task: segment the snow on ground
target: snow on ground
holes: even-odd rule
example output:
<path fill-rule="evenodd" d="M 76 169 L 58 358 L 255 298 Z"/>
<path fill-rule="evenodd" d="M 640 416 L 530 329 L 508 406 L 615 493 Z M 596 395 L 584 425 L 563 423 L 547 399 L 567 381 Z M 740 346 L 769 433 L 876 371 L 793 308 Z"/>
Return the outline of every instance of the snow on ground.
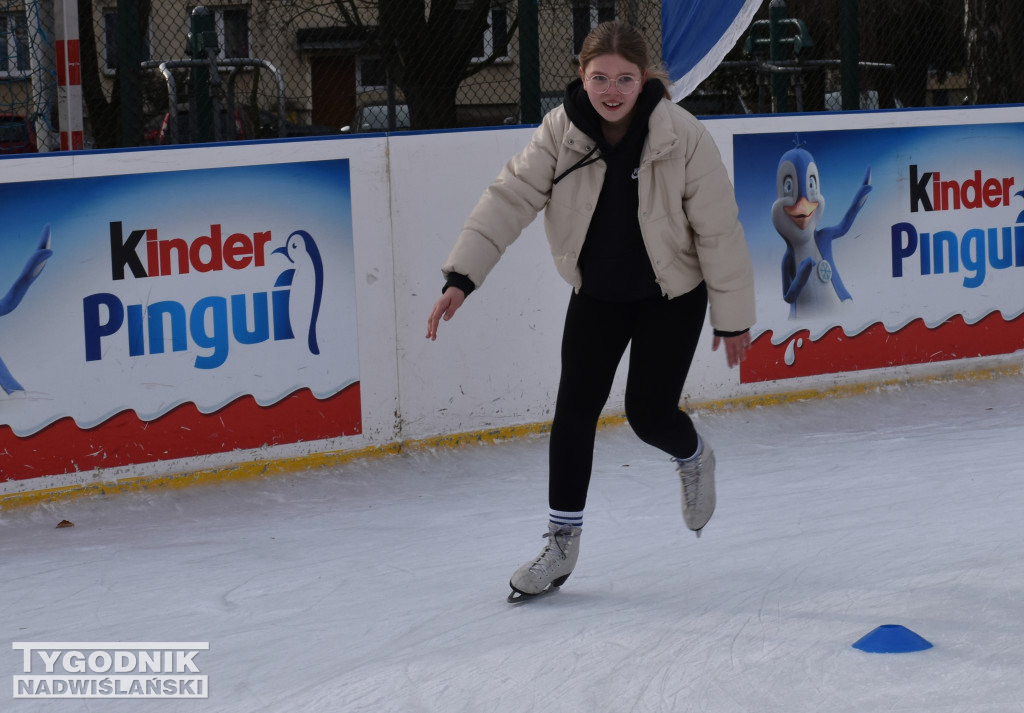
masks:
<path fill-rule="evenodd" d="M 363 461 L 324 471 L 212 486 L 76 500 L 0 514 L 0 608 L 6 641 L 209 641 L 194 661 L 210 681 L 206 700 L 25 700 L 2 694 L 4 711 L 331 713 L 658 711 L 723 713 L 1024 712 L 1024 556 L 1024 429 L 1021 425 L 1024 379 L 1007 379 L 910 386 L 844 398 L 697 415 L 698 424 L 718 454 L 719 510 L 699 540 L 682 525 L 676 476 L 666 457 L 638 441 L 626 426 L 601 430 L 578 568 L 560 592 L 516 607 L 505 602 L 509 574 L 541 549 L 546 516 L 546 438 Z M 869 654 L 850 644 L 882 624 L 902 624 L 935 643 L 932 650 L 905 654 Z M 21 673 L 21 653 L 6 644 L 0 657 L 5 681 Z M 54 528 L 65 517 L 76 526 Z"/>

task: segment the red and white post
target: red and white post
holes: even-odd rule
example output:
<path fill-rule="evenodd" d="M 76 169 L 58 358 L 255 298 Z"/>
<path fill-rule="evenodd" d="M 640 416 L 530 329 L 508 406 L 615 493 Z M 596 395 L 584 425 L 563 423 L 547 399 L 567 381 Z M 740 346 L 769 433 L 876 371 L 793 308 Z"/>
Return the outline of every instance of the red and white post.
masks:
<path fill-rule="evenodd" d="M 77 0 L 55 0 L 55 26 L 57 58 L 57 90 L 60 136 L 60 151 L 84 149 L 84 137 L 83 110 Z"/>

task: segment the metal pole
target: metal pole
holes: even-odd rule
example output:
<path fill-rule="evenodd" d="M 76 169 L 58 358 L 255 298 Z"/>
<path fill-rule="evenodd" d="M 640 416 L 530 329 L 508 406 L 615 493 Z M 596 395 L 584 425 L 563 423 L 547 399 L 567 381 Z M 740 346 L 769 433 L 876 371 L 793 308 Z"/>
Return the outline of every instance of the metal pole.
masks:
<path fill-rule="evenodd" d="M 518 15 L 520 62 L 520 122 L 526 124 L 540 123 L 540 80 L 539 39 L 539 20 L 537 0 L 518 0 Z"/>
<path fill-rule="evenodd" d="M 83 100 L 81 82 L 81 70 L 79 44 L 79 26 L 77 4 L 76 0 L 57 0 L 55 7 L 55 25 L 57 65 L 57 93 L 60 136 L 60 151 L 84 149 L 83 112 Z"/>
<path fill-rule="evenodd" d="M 204 63 L 193 67 L 191 72 L 190 103 L 190 140 L 201 143 L 213 141 L 214 137 L 214 109 L 211 94 L 211 64 L 208 49 L 216 49 L 217 42 L 213 19 L 206 7 L 199 5 L 192 11 L 190 19 L 190 30 L 187 41 L 188 54 L 194 59 L 208 60 Z M 216 61 L 215 52 L 212 60 Z"/>
<path fill-rule="evenodd" d="M 773 64 L 787 59 L 783 40 L 783 22 L 787 17 L 786 5 L 784 0 L 771 0 L 769 8 L 769 56 Z M 788 111 L 788 92 L 789 82 L 786 74 L 774 71 L 771 75 L 771 82 L 774 110 L 776 112 L 783 113 Z"/>
<path fill-rule="evenodd" d="M 120 98 L 121 147 L 139 146 L 142 142 L 142 96 L 140 64 L 143 58 L 143 29 L 137 0 L 117 0 L 117 10 L 118 74 Z"/>
<path fill-rule="evenodd" d="M 156 69 L 161 73 L 167 83 L 170 111 L 170 124 L 169 131 L 170 135 L 176 138 L 177 134 L 175 128 L 178 116 L 175 98 L 177 94 L 172 68 L 209 66 L 208 60 L 202 59 L 191 59 L 189 60 L 152 60 L 141 63 L 144 69 Z M 283 138 L 286 134 L 286 128 L 284 124 L 286 113 L 286 87 L 283 76 L 278 68 L 267 60 L 244 58 L 218 60 L 217 65 L 221 67 L 263 67 L 272 72 L 276 79 L 278 98 L 279 136 Z M 230 96 L 234 97 L 233 88 L 233 79 L 229 78 L 229 86 Z"/>
<path fill-rule="evenodd" d="M 858 4 L 858 0 L 841 0 L 840 11 L 840 25 L 842 93 L 842 110 L 856 110 L 860 108 L 859 57 Z"/>
<path fill-rule="evenodd" d="M 398 127 L 397 116 L 397 102 L 396 85 L 392 80 L 389 72 L 387 72 L 386 97 L 387 121 L 387 126 L 389 131 L 396 131 Z"/>

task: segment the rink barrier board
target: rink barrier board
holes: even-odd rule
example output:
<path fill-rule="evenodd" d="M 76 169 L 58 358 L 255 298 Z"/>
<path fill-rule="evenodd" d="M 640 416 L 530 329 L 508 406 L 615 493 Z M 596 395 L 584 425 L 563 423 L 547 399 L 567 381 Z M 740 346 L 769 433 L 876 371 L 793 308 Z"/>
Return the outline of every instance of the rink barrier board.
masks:
<path fill-rule="evenodd" d="M 546 434 L 550 431 L 551 422 L 538 422 L 387 444 L 348 451 L 324 452 L 295 457 L 252 461 L 222 467 L 150 476 L 129 477 L 116 480 L 23 491 L 0 495 L 0 512 L 47 503 L 62 502 L 85 497 L 100 497 L 131 493 L 170 490 L 251 480 L 343 466 L 357 460 L 368 460 L 420 452 L 490 444 Z M 907 386 L 972 381 L 983 381 L 1022 376 L 1024 366 L 1015 364 L 988 368 L 836 385 L 832 386 L 684 404 L 690 413 L 777 406 L 819 399 L 841 398 L 886 391 Z M 624 412 L 602 416 L 598 424 L 599 429 L 627 425 Z M 95 473 L 98 480 L 103 473 Z"/>
<path fill-rule="evenodd" d="M 0 510 L 19 502 L 47 502 L 80 493 L 107 493 L 258 477 L 410 451 L 458 446 L 547 432 L 551 424 L 535 422 L 551 408 L 558 374 L 550 369 L 561 330 L 561 310 L 549 308 L 566 300 L 568 288 L 550 274 L 550 256 L 540 220 L 531 224 L 457 322 L 447 327 L 443 344 L 423 340 L 422 316 L 440 285 L 438 265 L 485 184 L 530 135 L 530 126 L 492 129 L 244 143 L 228 146 L 102 151 L 2 158 L 7 186 L 154 173 L 197 172 L 338 160 L 349 161 L 356 249 L 353 282 L 358 310 L 360 408 L 358 433 L 311 430 L 284 438 L 286 428 L 256 439 L 230 438 L 203 452 L 168 448 L 129 462 L 98 462 L 99 449 L 78 449 L 64 466 L 29 476 L 21 470 L 0 484 Z M 769 405 L 889 387 L 916 380 L 945 379 L 958 372 L 982 371 L 1016 362 L 1024 332 L 1024 292 L 1016 288 L 996 290 L 1000 300 L 943 308 L 972 328 L 945 341 L 957 348 L 938 348 L 932 342 L 947 331 L 949 320 L 917 309 L 933 297 L 970 292 L 957 288 L 930 290 L 904 304 L 911 312 L 886 318 L 884 339 L 912 341 L 914 359 L 878 359 L 878 330 L 845 330 L 841 346 L 834 331 L 821 335 L 788 321 L 753 336 L 755 347 L 745 364 L 753 380 L 709 350 L 699 350 L 691 369 L 686 407 L 694 410 Z M 736 166 L 743 167 L 740 183 L 774 190 L 775 155 L 756 162 L 736 141 L 791 142 L 795 131 L 835 150 L 850 148 L 849 132 L 911 130 L 911 138 L 932 140 L 937 127 L 964 132 L 973 125 L 983 141 L 995 129 L 1024 132 L 1022 106 L 806 115 L 719 118 L 705 122 L 736 182 Z M 776 260 L 760 257 L 758 269 L 769 263 L 770 280 L 759 280 L 771 294 L 758 301 L 759 313 L 779 304 Z M 978 223 L 1015 230 L 1014 257 L 1024 259 L 1024 224 L 1013 226 L 999 214 Z M 624 380 L 619 373 L 608 404 L 609 424 L 622 423 Z M 985 177 L 1017 175 L 1016 164 L 1002 168 L 1002 149 L 980 167 Z M 201 227 L 234 224 L 234 218 L 218 210 L 189 218 Z M 1012 334 L 1000 327 L 978 335 L 996 310 L 1017 327 Z M 860 178 L 859 152 L 849 168 L 829 172 L 830 179 Z M 105 428 L 72 409 L 66 413 L 79 429 Z M 916 160 L 928 173 L 956 163 L 943 155 L 934 161 Z M 928 345 L 913 341 L 912 316 L 927 326 Z M 4 319 L 5 331 L 29 318 L 25 306 Z M 991 261 L 986 285 L 1013 275 Z M 131 392 L 122 407 L 150 418 Z M 146 220 L 128 227 L 153 226 L 171 231 L 173 221 Z M 963 222 L 921 229 L 954 228 L 968 244 Z M 472 162 L 447 161 L 456 149 L 474 157 Z M 21 451 L 18 465 L 37 466 L 34 456 Z M 884 198 L 878 182 L 866 212 Z M 863 276 L 872 277 L 886 262 L 875 259 Z M 908 207 L 881 213 L 903 221 Z M 802 341 L 792 364 L 788 344 Z M 18 343 L 0 344 L 6 359 Z M 768 230 L 767 213 L 753 222 Z M 25 218 L 38 221 L 37 211 L 24 209 Z M 69 243 L 55 239 L 56 249 L 67 251 Z M 472 350 L 465 347 L 465 334 L 474 335 Z M 974 350 L 981 340 L 996 346 Z M 54 258 L 46 276 L 61 264 Z M 525 291 L 525 300 L 507 299 Z M 1008 295 L 1021 304 L 999 301 Z M 510 325 L 496 334 L 494 324 Z M 424 166 L 432 180 L 422 181 Z M 204 413 L 212 404 L 196 404 Z M 109 219 L 122 218 L 120 208 Z"/>

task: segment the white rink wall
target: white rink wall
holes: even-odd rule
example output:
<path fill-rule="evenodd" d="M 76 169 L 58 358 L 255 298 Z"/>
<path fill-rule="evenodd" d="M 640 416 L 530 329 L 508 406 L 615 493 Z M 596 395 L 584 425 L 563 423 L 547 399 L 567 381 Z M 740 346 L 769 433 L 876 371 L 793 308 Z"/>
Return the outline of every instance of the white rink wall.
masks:
<path fill-rule="evenodd" d="M 395 135 L 390 138 L 398 348 L 398 370 L 403 438 L 414 440 L 550 420 L 557 383 L 562 320 L 570 289 L 554 272 L 540 216 L 504 256 L 481 289 L 473 293 L 452 322 L 442 323 L 436 343 L 423 339 L 428 308 L 439 295 L 442 282 L 439 267 L 483 189 L 492 181 L 506 160 L 527 144 L 531 129 L 517 128 L 427 135 Z M 728 368 L 722 352 L 711 352 L 711 331 L 707 326 L 684 391 L 685 402 L 698 404 L 826 389 L 849 384 L 868 384 L 1019 364 L 1015 355 L 915 365 L 741 385 L 738 370 Z M 1018 121 L 1024 118 L 1024 109 L 1014 107 L 994 109 L 915 111 L 711 119 L 704 122 L 715 139 L 731 176 L 733 164 L 732 136 L 740 133 L 791 132 Z M 623 367 L 606 408 L 610 414 L 623 410 Z"/>
<path fill-rule="evenodd" d="M 350 160 L 362 433 L 254 449 L 236 449 L 227 441 L 222 452 L 199 457 L 152 461 L 93 472 L 43 473 L 32 479 L 0 482 L 0 496 L 109 481 L 205 471 L 230 471 L 245 463 L 274 461 L 314 463 L 319 456 L 393 448 L 398 444 L 442 442 L 447 436 L 488 432 L 511 436 L 520 428 L 550 422 L 557 383 L 561 326 L 570 287 L 559 278 L 552 264 L 540 218 L 532 223 L 452 321 L 442 323 L 436 343 L 425 339 L 427 316 L 442 287 L 441 264 L 478 197 L 506 161 L 528 143 L 532 129 L 520 127 L 243 144 L 211 147 L 64 154 L 0 160 L 0 183 L 343 158 Z M 706 329 L 684 392 L 685 402 L 694 405 L 928 376 L 1017 366 L 1017 355 L 955 360 L 743 384 L 737 369 L 728 369 L 723 352 L 712 353 L 710 329 Z M 1024 119 L 1021 107 L 737 118 L 705 121 L 732 172 L 734 135 L 742 133 L 827 131 L 837 129 L 1003 123 Z M 611 415 L 623 409 L 623 368 L 606 408 Z"/>

